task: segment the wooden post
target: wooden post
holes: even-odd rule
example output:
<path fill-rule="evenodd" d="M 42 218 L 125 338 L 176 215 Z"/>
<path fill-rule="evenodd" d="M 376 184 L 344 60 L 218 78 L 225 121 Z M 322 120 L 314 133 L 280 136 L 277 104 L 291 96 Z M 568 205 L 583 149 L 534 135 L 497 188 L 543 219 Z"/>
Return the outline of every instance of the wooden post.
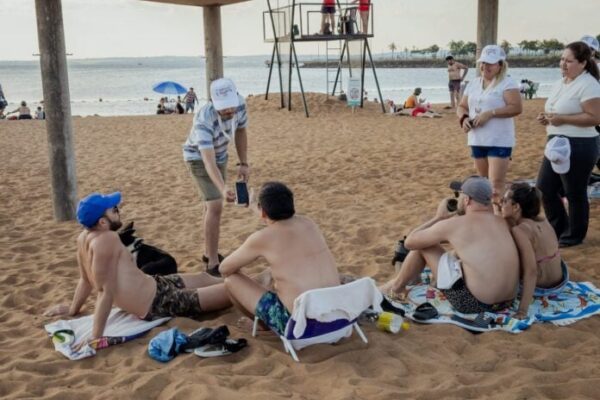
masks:
<path fill-rule="evenodd" d="M 203 10 L 205 44 L 206 70 L 206 79 L 207 97 L 210 97 L 210 86 L 211 82 L 219 78 L 223 77 L 223 54 L 222 47 L 221 24 L 221 20 L 220 5 L 205 6 Z"/>
<path fill-rule="evenodd" d="M 73 146 L 72 126 L 69 89 L 61 0 L 35 0 L 44 103 L 46 116 L 46 125 L 49 155 L 54 214 L 57 221 L 75 220 L 75 207 L 77 200 L 76 173 Z"/>
<path fill-rule="evenodd" d="M 497 44 L 498 10 L 498 0 L 478 0 L 477 34 L 477 40 L 476 59 L 478 59 L 484 46 L 490 44 Z M 479 76 L 479 70 L 477 67 L 477 76 Z"/>

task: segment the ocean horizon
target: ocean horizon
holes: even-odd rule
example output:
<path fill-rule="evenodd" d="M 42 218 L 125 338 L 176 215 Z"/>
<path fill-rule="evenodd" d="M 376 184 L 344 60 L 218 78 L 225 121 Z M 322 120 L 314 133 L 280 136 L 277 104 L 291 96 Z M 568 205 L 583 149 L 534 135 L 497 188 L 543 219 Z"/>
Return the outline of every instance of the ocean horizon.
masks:
<path fill-rule="evenodd" d="M 86 116 L 91 115 L 154 115 L 160 95 L 152 91 L 152 85 L 162 81 L 175 81 L 186 87 L 194 87 L 201 103 L 206 102 L 205 79 L 205 57 L 160 56 L 152 57 L 68 59 L 69 81 L 72 115 Z M 446 68 L 378 68 L 376 72 L 383 98 L 402 103 L 417 86 L 423 89 L 422 97 L 433 104 L 449 102 Z M 0 61 L 0 84 L 9 103 L 7 110 L 12 112 L 24 99 L 32 109 L 38 106 L 43 98 L 39 60 L 25 61 Z M 270 55 L 252 56 L 228 56 L 224 58 L 224 75 L 234 80 L 242 96 L 265 94 L 269 70 L 264 62 L 270 60 Z M 512 68 L 509 73 L 514 80 L 528 79 L 539 83 L 538 97 L 545 97 L 549 92 L 551 86 L 560 76 L 559 68 Z M 304 91 L 324 93 L 333 88 L 327 81 L 326 68 L 300 68 Z M 376 85 L 371 69 L 367 68 L 365 72 L 365 88 L 370 101 L 377 97 Z M 274 94 L 279 92 L 279 82 L 274 69 L 269 92 Z M 301 91 L 294 67 L 292 85 L 293 92 Z M 299 62 L 323 59 L 323 56 L 299 56 Z M 342 88 L 347 87 L 348 69 L 343 69 L 342 74 Z M 475 69 L 470 67 L 466 80 L 475 78 Z M 335 75 L 335 70 L 329 72 L 331 80 Z M 352 73 L 357 74 L 359 70 L 354 69 Z"/>

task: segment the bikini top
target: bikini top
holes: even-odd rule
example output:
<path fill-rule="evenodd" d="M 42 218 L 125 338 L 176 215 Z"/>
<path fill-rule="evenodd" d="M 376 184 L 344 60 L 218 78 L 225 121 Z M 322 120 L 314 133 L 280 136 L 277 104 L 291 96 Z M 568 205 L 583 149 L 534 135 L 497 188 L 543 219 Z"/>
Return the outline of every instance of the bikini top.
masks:
<path fill-rule="evenodd" d="M 560 254 L 559 250 L 556 250 L 556 251 L 554 254 L 547 256 L 542 257 L 536 260 L 536 261 L 538 264 L 544 262 L 549 261 L 555 258 L 560 255 Z"/>

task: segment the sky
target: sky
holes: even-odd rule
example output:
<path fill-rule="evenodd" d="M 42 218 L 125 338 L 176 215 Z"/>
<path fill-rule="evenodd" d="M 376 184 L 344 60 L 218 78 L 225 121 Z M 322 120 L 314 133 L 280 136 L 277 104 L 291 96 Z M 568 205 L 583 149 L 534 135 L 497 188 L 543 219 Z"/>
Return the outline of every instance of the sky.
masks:
<path fill-rule="evenodd" d="M 63 16 L 67 50 L 75 58 L 178 56 L 193 56 L 204 55 L 203 15 L 200 7 L 174 5 L 134 0 L 62 0 Z M 451 40 L 476 41 L 477 0 L 373 0 L 375 36 L 370 45 L 374 53 L 387 52 L 392 41 L 399 50 L 428 47 L 434 43 L 444 49 Z M 573 41 L 585 34 L 599 35 L 598 17 L 600 10 L 600 0 L 499 0 L 498 39 L 516 43 L 522 40 L 545 39 L 555 38 L 563 42 Z M 267 10 L 267 0 L 252 0 L 221 8 L 224 55 L 264 55 L 272 53 L 272 44 L 263 42 L 263 11 Z M 36 59 L 31 55 L 39 52 L 34 0 L 0 0 L 0 61 Z M 325 51 L 325 43 L 299 43 L 298 54 L 315 54 Z M 272 0 L 273 3 L 288 4 L 288 0 Z M 313 3 L 317 0 L 304 0 Z"/>

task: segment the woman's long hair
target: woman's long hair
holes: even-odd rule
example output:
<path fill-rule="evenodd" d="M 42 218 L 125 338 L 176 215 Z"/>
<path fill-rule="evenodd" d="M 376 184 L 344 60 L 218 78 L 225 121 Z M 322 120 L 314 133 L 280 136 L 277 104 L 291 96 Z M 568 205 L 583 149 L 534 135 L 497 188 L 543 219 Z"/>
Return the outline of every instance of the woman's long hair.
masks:
<path fill-rule="evenodd" d="M 592 56 L 592 51 L 586 43 L 580 41 L 570 43 L 565 47 L 572 52 L 574 57 L 581 63 L 585 63 L 584 69 L 593 76 L 594 76 L 596 80 L 600 80 L 600 72 L 596 63 Z"/>

